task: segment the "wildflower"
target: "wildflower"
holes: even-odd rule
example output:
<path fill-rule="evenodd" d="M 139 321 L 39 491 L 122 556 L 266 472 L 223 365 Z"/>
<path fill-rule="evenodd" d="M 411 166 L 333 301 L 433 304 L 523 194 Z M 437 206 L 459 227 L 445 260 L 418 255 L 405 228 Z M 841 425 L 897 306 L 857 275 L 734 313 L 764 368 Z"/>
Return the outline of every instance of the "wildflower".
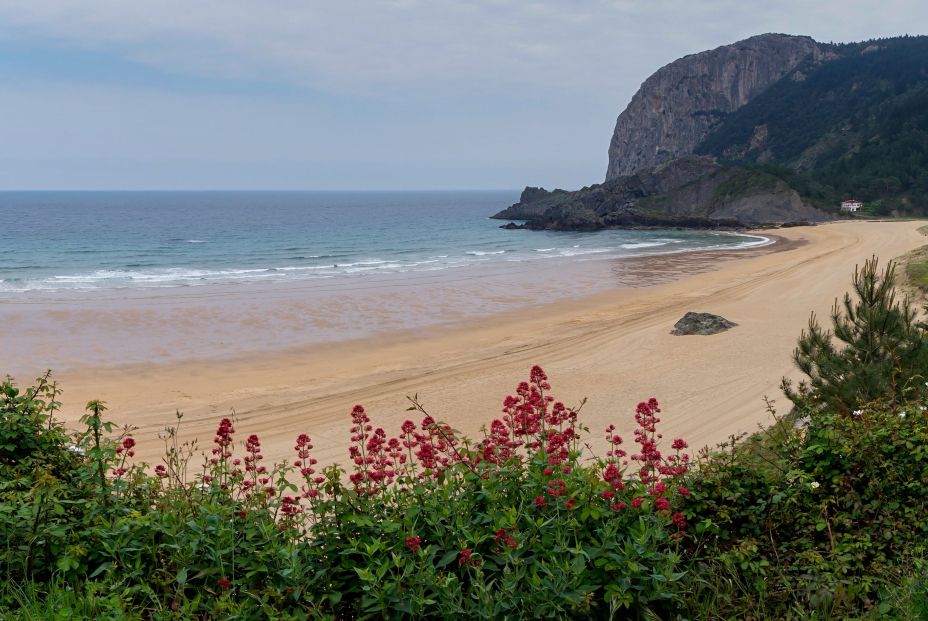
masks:
<path fill-rule="evenodd" d="M 566 484 L 563 479 L 556 479 L 548 482 L 548 493 L 552 496 L 557 497 L 566 493 Z"/>
<path fill-rule="evenodd" d="M 472 556 L 472 549 L 466 548 L 460 551 L 458 561 L 461 566 L 472 565 L 476 565 L 476 560 Z"/>
<path fill-rule="evenodd" d="M 852 416 L 856 418 L 860 417 L 862 414 L 863 413 L 862 410 L 855 410 L 852 412 Z"/>
<path fill-rule="evenodd" d="M 232 585 L 231 581 L 224 577 L 217 580 L 217 585 L 224 590 L 228 590 Z"/>
<path fill-rule="evenodd" d="M 419 551 L 421 547 L 421 541 L 420 537 L 416 536 L 411 536 L 405 539 L 405 544 L 407 548 L 410 552 L 415 553 Z"/>
<path fill-rule="evenodd" d="M 638 497 L 634 499 L 633 499 L 631 503 L 632 507 L 638 509 L 636 508 L 640 508 L 643 502 L 643 498 L 642 497 Z"/>
<path fill-rule="evenodd" d="M 495 542 L 504 544 L 511 549 L 515 549 L 518 545 L 517 540 L 509 533 L 516 531 L 515 526 L 509 529 L 501 528 L 496 530 L 494 537 Z M 501 548 L 496 548 L 497 552 L 501 551 Z"/>
<path fill-rule="evenodd" d="M 820 483 L 816 481 L 812 481 L 809 485 L 811 489 L 813 489 L 814 490 L 819 488 L 820 487 Z"/>
<path fill-rule="evenodd" d="M 677 489 L 678 493 L 683 496 L 688 496 L 690 495 L 690 491 L 687 487 L 683 486 L 678 486 Z"/>
<path fill-rule="evenodd" d="M 670 509 L 669 501 L 665 498 L 662 497 L 655 499 L 654 504 L 655 511 L 666 511 Z"/>
<path fill-rule="evenodd" d="M 565 503 L 565 508 L 569 510 L 573 508 L 576 503 L 576 498 L 569 498 Z"/>
<path fill-rule="evenodd" d="M 547 503 L 544 497 L 542 496 L 538 496 L 534 499 L 534 503 L 537 507 L 541 508 L 545 507 Z"/>
<path fill-rule="evenodd" d="M 163 464 L 158 464 L 155 468 L 155 474 L 160 478 L 167 478 L 167 467 Z"/>
<path fill-rule="evenodd" d="M 907 413 L 905 410 L 903 410 L 899 413 L 899 417 L 904 419 L 906 417 Z"/>
<path fill-rule="evenodd" d="M 281 512 L 284 518 L 288 518 L 293 519 L 298 513 L 302 512 L 302 508 L 300 507 L 298 499 L 290 496 L 284 496 L 281 500 Z"/>

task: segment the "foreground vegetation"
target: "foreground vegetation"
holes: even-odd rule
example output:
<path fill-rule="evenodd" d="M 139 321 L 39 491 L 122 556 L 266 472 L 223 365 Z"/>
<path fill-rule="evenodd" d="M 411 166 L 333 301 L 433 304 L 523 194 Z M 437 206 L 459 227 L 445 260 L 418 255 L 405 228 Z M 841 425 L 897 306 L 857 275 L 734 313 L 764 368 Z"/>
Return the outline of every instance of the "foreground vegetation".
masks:
<path fill-rule="evenodd" d="M 23 390 L 8 380 L 0 386 L 0 571 L 7 579 L 0 589 L 0 616 L 11 619 L 236 618 L 623 618 L 695 619 L 928 618 L 928 377 L 928 332 L 907 301 L 895 299 L 893 266 L 880 273 L 872 260 L 854 276 L 854 294 L 836 307 L 831 319 L 838 346 L 813 317 L 795 355 L 808 380 L 797 387 L 784 384 L 796 410 L 768 429 L 694 456 L 683 439 L 662 438 L 660 405 L 652 398 L 637 406 L 633 438 L 621 439 L 613 427 L 601 430 L 608 450 L 598 458 L 591 453 L 581 411 L 555 400 L 543 369 L 535 366 L 479 440 L 469 440 L 435 419 L 413 398 L 410 418 L 391 438 L 359 405 L 350 413 L 349 472 L 315 463 L 310 437 L 297 436 L 291 462 L 266 464 L 256 434 L 239 441 L 234 419 L 220 420 L 210 451 L 202 458 L 172 430 L 165 432 L 165 460 L 153 467 L 135 463 L 132 430 L 113 430 L 101 402 L 88 403 L 83 432 L 71 435 L 55 418 L 60 390 L 47 376 Z"/>

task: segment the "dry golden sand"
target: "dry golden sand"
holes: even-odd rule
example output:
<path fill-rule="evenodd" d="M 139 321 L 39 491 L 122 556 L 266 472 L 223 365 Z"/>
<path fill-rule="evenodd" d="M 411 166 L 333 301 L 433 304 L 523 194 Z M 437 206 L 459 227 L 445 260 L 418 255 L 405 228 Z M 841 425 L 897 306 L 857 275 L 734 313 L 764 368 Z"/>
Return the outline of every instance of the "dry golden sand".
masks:
<path fill-rule="evenodd" d="M 835 298 L 847 290 L 853 268 L 874 253 L 886 261 L 925 243 L 917 222 L 842 222 L 815 227 L 777 230 L 783 252 L 755 251 L 749 254 L 681 255 L 644 264 L 616 264 L 616 280 L 648 285 L 619 288 L 608 293 L 428 331 L 266 354 L 239 360 L 109 368 L 77 368 L 57 376 L 64 389 L 64 415 L 74 421 L 87 399 L 100 398 L 108 402 L 113 421 L 138 426 L 139 456 L 153 463 L 161 453 L 157 433 L 173 421 L 176 408 L 184 412 L 184 436 L 210 444 L 218 418 L 236 410 L 240 434 L 259 433 L 268 459 L 287 457 L 298 432 L 311 434 L 319 462 L 344 461 L 350 408 L 363 403 L 376 423 L 392 435 L 407 416 L 405 395 L 416 393 L 433 415 L 471 434 L 497 414 L 502 399 L 536 362 L 547 370 L 556 396 L 571 405 L 588 398 L 582 417 L 598 440 L 602 428 L 611 421 L 627 433 L 636 402 L 654 396 L 661 400 L 666 437 L 685 436 L 693 447 L 713 444 L 769 421 L 762 398 L 770 396 L 787 409 L 777 385 L 784 374 L 796 376 L 789 355 L 812 309 L 825 317 Z M 715 312 L 739 324 L 737 328 L 712 337 L 669 335 L 673 323 L 687 310 Z M 686 275 L 673 281 L 667 273 Z"/>

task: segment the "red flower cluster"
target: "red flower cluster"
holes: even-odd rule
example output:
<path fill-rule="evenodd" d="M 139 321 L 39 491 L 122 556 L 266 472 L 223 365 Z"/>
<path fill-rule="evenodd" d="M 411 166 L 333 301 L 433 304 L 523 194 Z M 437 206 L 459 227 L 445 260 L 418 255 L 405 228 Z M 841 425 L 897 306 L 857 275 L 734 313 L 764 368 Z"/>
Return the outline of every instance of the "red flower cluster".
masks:
<path fill-rule="evenodd" d="M 234 429 L 230 418 L 223 418 L 219 423 L 214 441 L 215 446 L 212 450 L 212 454 L 223 460 L 229 459 L 232 455 L 232 449 Z"/>
<path fill-rule="evenodd" d="M 510 549 L 514 549 L 518 547 L 518 543 L 514 535 L 517 535 L 517 531 L 516 527 L 511 527 L 507 529 L 503 528 L 497 529 L 494 536 L 494 540 L 498 545 L 494 550 L 497 554 L 503 551 L 503 545 Z"/>
<path fill-rule="evenodd" d="M 420 537 L 416 536 L 411 536 L 405 539 L 405 544 L 407 548 L 410 552 L 414 553 L 418 552 L 421 548 L 421 541 Z"/>
<path fill-rule="evenodd" d="M 313 447 L 310 437 L 305 434 L 300 434 L 296 439 L 294 449 L 298 458 L 293 464 L 304 479 L 304 483 L 301 487 L 302 497 L 309 499 L 311 502 L 320 496 L 320 486 L 327 480 L 322 476 L 312 476 L 317 473 L 314 467 L 317 463 L 317 459 L 310 457 L 310 451 Z"/>
<path fill-rule="evenodd" d="M 460 551 L 458 559 L 459 565 L 464 566 L 471 565 L 475 566 L 478 565 L 478 560 L 473 557 L 473 553 L 471 549 L 466 548 Z"/>
<path fill-rule="evenodd" d="M 126 437 L 116 449 L 116 454 L 122 454 L 125 450 L 127 457 L 134 457 L 134 451 L 132 450 L 136 443 L 136 441 L 131 437 Z"/>
<path fill-rule="evenodd" d="M 126 464 L 127 458 L 134 457 L 135 454 L 133 449 L 137 442 L 130 436 L 126 436 L 120 443 L 115 450 L 116 455 L 121 457 L 118 466 L 112 469 L 112 474 L 118 479 L 125 475 L 127 471 Z"/>
<path fill-rule="evenodd" d="M 527 463 L 540 451 L 544 464 L 542 472 L 545 477 L 570 473 L 569 459 L 572 451 L 576 450 L 579 439 L 577 428 L 577 411 L 569 408 L 546 393 L 550 388 L 547 376 L 541 367 L 536 365 L 531 369 L 529 381 L 520 383 L 517 387 L 515 395 L 507 396 L 503 403 L 503 418 L 492 420 L 486 438 L 478 445 L 479 452 L 474 461 L 475 465 L 481 462 L 497 465 L 508 464 L 514 459 L 521 464 Z M 559 496 L 559 483 L 548 489 L 553 496 Z"/>

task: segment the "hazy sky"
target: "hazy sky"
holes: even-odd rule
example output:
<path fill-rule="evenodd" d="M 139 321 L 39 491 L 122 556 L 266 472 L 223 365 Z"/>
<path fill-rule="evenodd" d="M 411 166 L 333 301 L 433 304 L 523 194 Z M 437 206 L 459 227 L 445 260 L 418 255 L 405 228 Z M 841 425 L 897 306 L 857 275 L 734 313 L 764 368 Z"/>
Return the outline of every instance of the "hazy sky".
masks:
<path fill-rule="evenodd" d="M 808 34 L 821 41 L 847 41 L 917 32 L 928 23 L 927 0 L 624 0 L 509 1 L 505 0 L 331 0 L 0 0 L 0 189 L 385 189 L 575 187 L 602 181 L 615 118 L 644 79 L 660 66 L 681 56 L 765 32 Z"/>

